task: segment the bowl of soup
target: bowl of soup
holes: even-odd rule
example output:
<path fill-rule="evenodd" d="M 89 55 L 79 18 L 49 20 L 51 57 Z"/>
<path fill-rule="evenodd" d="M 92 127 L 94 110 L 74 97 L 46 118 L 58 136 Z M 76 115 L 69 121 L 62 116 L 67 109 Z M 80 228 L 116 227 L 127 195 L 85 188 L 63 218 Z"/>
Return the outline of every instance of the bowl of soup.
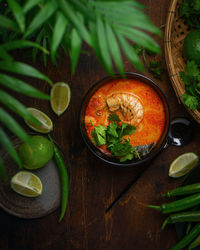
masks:
<path fill-rule="evenodd" d="M 96 83 L 89 89 L 84 98 L 81 106 L 80 117 L 80 128 L 83 139 L 90 151 L 96 156 L 102 160 L 113 165 L 124 166 L 136 166 L 144 163 L 156 156 L 165 145 L 170 123 L 170 115 L 169 106 L 165 95 L 159 86 L 150 79 L 142 75 L 134 73 L 126 73 L 124 78 L 118 74 L 106 77 Z"/>

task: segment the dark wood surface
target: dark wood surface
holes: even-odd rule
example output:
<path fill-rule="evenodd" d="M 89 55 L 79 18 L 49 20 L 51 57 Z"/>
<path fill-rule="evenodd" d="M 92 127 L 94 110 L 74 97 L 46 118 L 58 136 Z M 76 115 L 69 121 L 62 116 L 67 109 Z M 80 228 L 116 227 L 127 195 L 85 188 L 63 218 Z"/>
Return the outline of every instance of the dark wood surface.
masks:
<path fill-rule="evenodd" d="M 166 200 L 160 198 L 160 194 L 179 185 L 182 180 L 168 178 L 168 172 L 169 166 L 173 159 L 182 153 L 192 151 L 200 155 L 199 138 L 199 127 L 195 123 L 195 138 L 186 146 L 179 148 L 172 146 L 160 153 L 150 164 L 143 174 L 144 167 L 124 168 L 116 168 L 104 163 L 91 154 L 84 144 L 80 134 L 78 121 L 81 102 L 84 95 L 92 84 L 107 75 L 96 59 L 95 54 L 91 53 L 81 55 L 76 73 L 73 77 L 70 73 L 70 63 L 64 55 L 57 68 L 49 62 L 46 68 L 38 64 L 38 68 L 49 76 L 55 82 L 62 81 L 70 83 L 72 94 L 70 107 L 59 119 L 52 111 L 48 102 L 20 96 L 21 101 L 28 106 L 38 108 L 46 113 L 53 120 L 54 128 L 52 135 L 61 146 L 70 160 L 72 173 L 68 211 L 63 221 L 59 225 L 58 221 L 60 210 L 58 209 L 48 216 L 38 219 L 27 220 L 14 217 L 0 209 L 0 250 L 62 250 L 66 249 L 115 250 L 141 250 L 150 249 L 155 250 L 168 249 L 177 242 L 177 238 L 174 226 L 168 226 L 163 232 L 160 227 L 165 216 L 145 206 L 148 204 L 160 204 Z M 188 117 L 185 107 L 179 104 L 170 83 L 167 71 L 165 71 L 161 81 L 153 78 L 149 72 L 144 73 L 160 86 L 168 98 L 172 117 L 183 116 Z M 170 0 L 144 0 L 140 2 L 147 6 L 147 12 L 155 25 L 160 26 L 165 24 Z M 116 197 L 138 176 L 137 181 L 110 211 L 106 214 L 106 210 Z M 33 80 L 33 84 L 42 90 L 48 93 L 50 89 L 48 85 L 43 82 Z M 163 38 L 155 38 L 162 47 L 163 54 L 156 59 L 161 59 L 165 69 L 165 63 L 163 45 Z M 130 72 L 137 72 L 125 58 L 125 71 Z"/>

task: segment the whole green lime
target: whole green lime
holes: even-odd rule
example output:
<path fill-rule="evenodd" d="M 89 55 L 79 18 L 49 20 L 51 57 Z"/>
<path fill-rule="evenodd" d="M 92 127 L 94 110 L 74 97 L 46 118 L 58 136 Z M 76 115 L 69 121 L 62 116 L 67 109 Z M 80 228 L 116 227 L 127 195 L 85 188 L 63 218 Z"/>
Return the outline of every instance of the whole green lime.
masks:
<path fill-rule="evenodd" d="M 200 30 L 191 30 L 186 36 L 184 40 L 183 49 L 184 56 L 185 56 L 187 60 L 194 60 L 199 66 L 200 62 Z"/>
<path fill-rule="evenodd" d="M 26 143 L 23 143 L 19 146 L 18 151 L 19 157 L 20 157 L 23 164 L 24 168 L 33 170 L 36 169 L 43 167 L 46 163 L 48 163 L 53 156 L 54 152 L 54 148 L 53 143 L 46 138 L 42 136 L 32 136 L 31 138 L 31 142 L 30 144 Z"/>

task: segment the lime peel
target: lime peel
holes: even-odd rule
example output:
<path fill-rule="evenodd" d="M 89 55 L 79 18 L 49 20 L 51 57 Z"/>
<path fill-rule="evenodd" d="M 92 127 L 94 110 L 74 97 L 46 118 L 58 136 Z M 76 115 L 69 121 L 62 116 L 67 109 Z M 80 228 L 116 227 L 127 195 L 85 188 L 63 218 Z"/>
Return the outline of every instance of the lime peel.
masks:
<path fill-rule="evenodd" d="M 194 168 L 197 164 L 199 160 L 199 158 L 196 154 L 192 152 L 190 152 L 182 154 L 175 159 L 170 165 L 169 172 L 169 176 L 174 178 L 181 177 L 185 175 Z"/>

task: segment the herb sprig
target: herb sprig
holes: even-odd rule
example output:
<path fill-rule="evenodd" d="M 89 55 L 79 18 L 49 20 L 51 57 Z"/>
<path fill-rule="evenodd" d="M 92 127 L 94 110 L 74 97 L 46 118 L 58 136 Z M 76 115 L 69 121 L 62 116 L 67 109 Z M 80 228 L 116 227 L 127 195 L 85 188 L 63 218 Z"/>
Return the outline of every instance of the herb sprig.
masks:
<path fill-rule="evenodd" d="M 180 74 L 179 74 L 182 81 L 184 82 L 185 86 L 185 92 L 182 96 L 182 99 L 185 105 L 191 109 L 193 111 L 197 109 L 200 109 L 200 67 L 193 61 L 187 61 L 185 72 L 180 72 Z"/>
<path fill-rule="evenodd" d="M 139 157 L 133 146 L 131 146 L 130 141 L 129 139 L 124 139 L 123 141 L 123 137 L 127 135 L 131 135 L 136 132 L 136 127 L 132 125 L 125 123 L 121 122 L 120 118 L 115 114 L 114 113 L 109 115 L 108 119 L 110 123 L 107 127 L 102 125 L 97 126 L 93 129 L 91 134 L 93 139 L 93 143 L 98 146 L 106 145 L 107 148 L 110 152 L 113 157 L 118 157 L 120 158 L 120 162 L 123 162 L 127 160 L 131 160 L 135 157 Z"/>

